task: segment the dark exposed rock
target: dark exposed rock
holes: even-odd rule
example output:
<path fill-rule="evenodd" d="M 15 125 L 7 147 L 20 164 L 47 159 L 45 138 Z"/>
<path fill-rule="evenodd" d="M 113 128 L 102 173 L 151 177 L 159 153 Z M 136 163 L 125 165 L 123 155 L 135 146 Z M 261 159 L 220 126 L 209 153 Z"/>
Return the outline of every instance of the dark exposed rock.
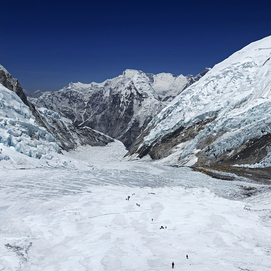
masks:
<path fill-rule="evenodd" d="M 195 166 L 215 166 L 221 165 L 252 164 L 259 163 L 267 154 L 266 147 L 271 146 L 271 137 L 270 133 L 258 138 L 251 139 L 245 142 L 236 149 L 227 151 L 218 157 L 212 157 L 209 153 L 210 149 L 206 148 L 201 152 L 197 153 L 198 160 Z M 222 134 L 218 134 L 216 137 L 220 136 Z"/>
<path fill-rule="evenodd" d="M 80 145 L 103 146 L 107 145 L 109 143 L 114 141 L 113 139 L 99 132 L 84 126 L 82 127 L 75 127 L 72 123 L 66 122 L 58 118 L 54 118 L 54 116 L 46 114 L 46 119 L 45 123 L 47 124 L 47 129 L 54 137 L 58 145 L 64 150 L 68 151 L 74 149 Z"/>
<path fill-rule="evenodd" d="M 213 116 L 215 117 L 208 118 L 203 121 L 198 122 L 191 126 L 185 128 L 181 126 L 172 132 L 167 134 L 164 136 L 156 140 L 151 144 L 147 146 L 142 146 L 137 152 L 139 159 L 148 154 L 153 158 L 151 159 L 160 159 L 166 157 L 170 154 L 172 149 L 179 144 L 188 141 L 192 139 L 203 129 L 204 129 L 205 125 L 213 121 L 217 117 Z M 132 155 L 139 145 L 146 134 L 148 134 L 148 131 L 144 131 L 144 133 L 140 136 L 136 145 L 130 150 L 129 155 Z M 148 128 L 152 129 L 153 127 Z"/>
<path fill-rule="evenodd" d="M 28 243 L 30 244 L 26 244 L 22 246 L 14 245 L 13 245 L 9 243 L 5 244 L 5 247 L 9 250 L 15 253 L 18 258 L 23 261 L 28 261 L 28 252 L 32 245 L 32 242 Z"/>
<path fill-rule="evenodd" d="M 139 152 L 136 151 L 138 150 L 140 145 L 141 145 L 142 141 L 142 140 L 154 127 L 154 125 L 151 125 L 145 129 L 136 139 L 131 147 L 125 156 L 127 156 L 135 154 L 137 152 L 137 156 L 140 158 L 144 157 L 145 156 L 150 152 L 151 148 L 151 146 L 146 145 L 141 147 Z"/>
<path fill-rule="evenodd" d="M 271 134 L 267 134 L 259 138 L 251 139 L 246 142 L 239 148 L 235 151 L 234 155 L 230 156 L 228 160 L 229 163 L 240 164 L 254 164 L 260 162 L 267 154 L 266 147 L 271 145 Z M 227 161 L 225 158 L 224 161 L 226 160 Z"/>
<path fill-rule="evenodd" d="M 236 180 L 238 176 L 253 180 L 253 181 L 269 185 L 271 184 L 271 168 L 269 167 L 254 168 L 244 167 L 239 167 L 225 164 L 223 165 L 218 165 L 199 167 L 192 167 L 193 169 L 194 170 L 208 175 L 214 178 L 230 181 Z M 224 173 L 228 173 L 228 175 L 226 174 Z M 250 189 L 246 189 L 244 190 L 248 190 Z"/>

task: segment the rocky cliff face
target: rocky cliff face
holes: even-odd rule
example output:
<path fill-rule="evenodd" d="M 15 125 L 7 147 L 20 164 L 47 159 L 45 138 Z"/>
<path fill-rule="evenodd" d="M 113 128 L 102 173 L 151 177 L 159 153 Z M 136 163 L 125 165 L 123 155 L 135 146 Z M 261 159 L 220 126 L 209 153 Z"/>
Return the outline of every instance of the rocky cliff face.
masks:
<path fill-rule="evenodd" d="M 251 44 L 234 54 L 224 61 L 218 64 L 200 80 L 187 88 L 152 120 L 130 150 L 129 154 L 141 158 L 149 154 L 153 159 L 159 159 L 170 165 L 203 166 L 245 164 L 256 167 L 265 167 L 271 165 L 271 63 L 271 36 Z"/>
<path fill-rule="evenodd" d="M 79 128 L 75 128 L 71 121 L 63 118 L 53 112 L 49 112 L 45 110 L 37 110 L 33 104 L 29 102 L 24 92 L 17 79 L 14 79 L 10 74 L 4 67 L 0 65 L 0 83 L 6 88 L 17 94 L 23 102 L 24 104 L 28 106 L 38 124 L 46 129 L 54 138 L 61 149 L 67 150 L 75 149 L 77 146 L 86 144 L 94 146 L 100 145 L 101 146 L 113 141 L 113 139 L 109 137 L 91 129 L 87 127 L 82 126 Z"/>
<path fill-rule="evenodd" d="M 38 98 L 32 100 L 35 105 L 39 107 L 44 107 L 57 112 L 66 118 L 71 119 L 77 128 L 84 126 L 94 129 L 119 140 L 128 148 L 133 144 L 137 136 L 143 131 L 154 116 L 158 113 L 177 95 L 208 72 L 207 68 L 203 73 L 195 77 L 181 75 L 175 78 L 172 74 L 164 73 L 154 75 L 135 70 L 125 70 L 122 75 L 112 79 L 109 79 L 102 83 L 93 83 L 89 84 L 77 83 L 71 83 L 59 91 L 55 92 L 47 92 Z"/>
<path fill-rule="evenodd" d="M 64 118 L 57 113 L 53 111 L 43 108 L 38 109 L 38 110 L 44 121 L 47 130 L 53 135 L 55 139 L 57 144 L 64 150 L 68 151 L 82 145 L 100 146 L 104 146 L 109 143 L 115 141 L 110 137 L 108 136 L 85 126 L 80 127 L 76 127 L 72 124 L 71 120 Z"/>

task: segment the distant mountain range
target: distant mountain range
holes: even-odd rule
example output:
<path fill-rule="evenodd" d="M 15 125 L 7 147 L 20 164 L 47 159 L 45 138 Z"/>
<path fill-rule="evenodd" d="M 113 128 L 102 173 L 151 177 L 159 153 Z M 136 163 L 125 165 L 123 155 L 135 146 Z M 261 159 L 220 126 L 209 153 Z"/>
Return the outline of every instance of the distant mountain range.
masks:
<path fill-rule="evenodd" d="M 30 100 L 38 107 L 43 107 L 57 112 L 62 116 L 71 120 L 76 127 L 88 127 L 96 130 L 122 141 L 127 148 L 131 146 L 137 137 L 146 127 L 149 122 L 174 98 L 186 88 L 198 80 L 210 70 L 206 68 L 202 73 L 194 77 L 190 75 L 186 76 L 180 75 L 176 77 L 169 73 L 151 74 L 147 74 L 141 71 L 131 69 L 123 71 L 123 74 L 115 78 L 106 80 L 102 83 L 93 83 L 87 84 L 79 83 L 72 83 L 60 90 L 55 92 L 46 92 Z"/>

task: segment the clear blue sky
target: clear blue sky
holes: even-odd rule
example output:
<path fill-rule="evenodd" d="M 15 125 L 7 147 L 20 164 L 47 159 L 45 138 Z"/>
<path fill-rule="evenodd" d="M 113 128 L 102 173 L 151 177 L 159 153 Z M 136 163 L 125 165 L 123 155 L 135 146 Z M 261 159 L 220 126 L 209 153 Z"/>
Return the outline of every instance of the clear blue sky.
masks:
<path fill-rule="evenodd" d="M 171 0 L 157 1 L 139 0 L 135 1 L 123 0 L 68 1 L 50 0 L 10 0 L 1 2 L 1 13 L 0 20 L 1 26 L 0 63 L 16 78 L 26 90 L 33 91 L 39 89 L 44 90 L 58 90 L 72 81 L 77 82 L 89 83 L 93 81 L 101 82 L 108 78 L 112 78 L 120 74 L 127 68 L 138 69 L 150 73 L 169 72 L 175 75 L 199 74 L 205 67 L 212 67 L 246 45 L 267 36 L 271 35 L 271 1 L 237 1 L 226 1 L 222 0 L 210 1 L 191 1 Z"/>

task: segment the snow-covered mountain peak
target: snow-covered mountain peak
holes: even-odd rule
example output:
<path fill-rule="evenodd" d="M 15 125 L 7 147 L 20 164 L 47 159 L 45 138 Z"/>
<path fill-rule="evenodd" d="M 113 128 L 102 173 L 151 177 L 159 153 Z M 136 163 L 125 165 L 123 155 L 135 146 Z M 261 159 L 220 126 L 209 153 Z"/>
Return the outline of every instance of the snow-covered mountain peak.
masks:
<path fill-rule="evenodd" d="M 159 73 L 152 76 L 154 76 L 154 82 L 157 81 L 166 82 L 170 82 L 172 83 L 175 79 L 176 78 L 172 73 L 168 73 L 162 72 L 163 73 Z"/>
<path fill-rule="evenodd" d="M 92 86 L 92 84 L 87 84 L 79 82 L 75 83 L 71 82 L 67 86 L 61 89 L 60 91 L 65 91 L 63 92 L 72 90 L 81 91 L 86 91 L 86 90 L 91 88 Z"/>
<path fill-rule="evenodd" d="M 159 95 L 165 95 L 165 93 L 169 91 L 171 86 L 176 79 L 176 78 L 173 74 L 169 73 L 158 73 L 160 74 L 153 75 L 153 81 L 152 85 L 153 87 Z M 185 78 L 184 76 L 180 75 L 181 76 L 184 78 Z"/>
<path fill-rule="evenodd" d="M 143 72 L 138 70 L 132 69 L 127 69 L 122 73 L 123 77 L 124 77 L 128 79 L 134 78 L 133 77 L 137 74 L 141 73 Z"/>
<path fill-rule="evenodd" d="M 137 91 L 145 97 L 152 97 L 158 100 L 160 99 L 159 96 L 150 83 L 149 78 L 147 77 L 145 73 L 141 72 L 136 72 L 131 79 L 132 80 Z"/>
<path fill-rule="evenodd" d="M 247 149 L 246 142 L 252 139 L 255 145 L 260 139 L 264 147 L 261 153 L 242 160 L 247 163 L 253 163 L 257 162 L 266 163 L 269 158 L 262 160 L 269 151 L 267 135 L 271 134 L 271 127 L 269 123 L 271 116 L 271 45 L 271 36 L 245 47 L 214 67 L 203 78 L 186 89 L 178 96 L 149 123 L 149 127 L 154 127 L 144 136 L 138 150 L 140 156 L 150 153 L 155 158 L 160 158 L 175 153 L 175 159 L 172 163 L 191 165 L 195 164 L 214 163 L 218 161 L 239 161 L 243 150 Z M 168 143 L 171 136 L 173 144 Z M 256 146 L 254 151 L 259 150 Z M 167 147 L 163 142 L 167 142 Z"/>

